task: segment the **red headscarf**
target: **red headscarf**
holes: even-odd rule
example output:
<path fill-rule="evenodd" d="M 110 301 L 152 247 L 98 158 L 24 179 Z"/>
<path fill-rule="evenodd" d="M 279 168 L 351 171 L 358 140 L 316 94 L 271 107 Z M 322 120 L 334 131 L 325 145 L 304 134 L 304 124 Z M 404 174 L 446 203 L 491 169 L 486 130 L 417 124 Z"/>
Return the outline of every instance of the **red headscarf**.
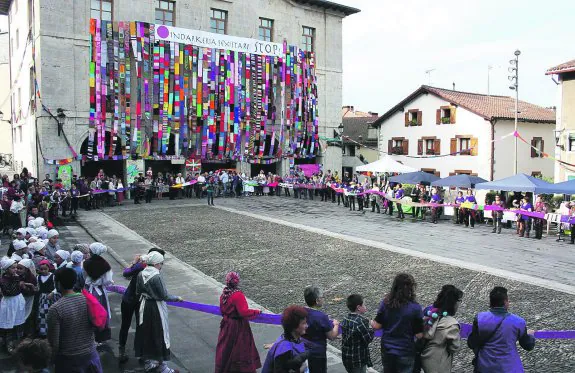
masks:
<path fill-rule="evenodd" d="M 226 282 L 226 286 L 223 291 L 222 298 L 222 304 L 226 304 L 230 296 L 236 292 L 239 291 L 238 286 L 240 281 L 240 277 L 238 273 L 233 271 L 230 271 L 226 276 L 225 280 Z"/>

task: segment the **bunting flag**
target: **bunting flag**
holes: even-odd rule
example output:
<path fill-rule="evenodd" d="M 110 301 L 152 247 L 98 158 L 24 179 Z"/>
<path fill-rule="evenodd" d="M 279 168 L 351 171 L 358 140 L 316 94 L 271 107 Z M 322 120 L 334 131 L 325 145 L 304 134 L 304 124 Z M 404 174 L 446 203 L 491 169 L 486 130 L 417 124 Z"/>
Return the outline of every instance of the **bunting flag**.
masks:
<path fill-rule="evenodd" d="M 243 161 L 262 164 L 272 163 L 285 158 L 314 158 L 317 152 L 319 118 L 317 108 L 317 78 L 315 73 L 314 54 L 284 43 L 275 56 L 212 48 L 201 45 L 179 43 L 157 36 L 156 25 L 142 22 L 114 22 L 92 19 L 90 23 L 90 64 L 89 68 L 90 110 L 87 160 L 116 159 L 159 159 L 168 158 L 222 161 Z"/>

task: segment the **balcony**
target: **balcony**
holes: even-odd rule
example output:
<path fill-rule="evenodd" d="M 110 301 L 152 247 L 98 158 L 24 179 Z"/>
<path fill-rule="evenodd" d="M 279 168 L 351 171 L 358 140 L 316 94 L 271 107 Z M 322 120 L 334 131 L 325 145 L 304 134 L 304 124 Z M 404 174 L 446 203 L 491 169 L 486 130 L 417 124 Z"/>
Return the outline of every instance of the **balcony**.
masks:
<path fill-rule="evenodd" d="M 401 155 L 405 154 L 403 152 L 403 147 L 393 147 L 391 150 L 391 154 L 397 155 Z"/>

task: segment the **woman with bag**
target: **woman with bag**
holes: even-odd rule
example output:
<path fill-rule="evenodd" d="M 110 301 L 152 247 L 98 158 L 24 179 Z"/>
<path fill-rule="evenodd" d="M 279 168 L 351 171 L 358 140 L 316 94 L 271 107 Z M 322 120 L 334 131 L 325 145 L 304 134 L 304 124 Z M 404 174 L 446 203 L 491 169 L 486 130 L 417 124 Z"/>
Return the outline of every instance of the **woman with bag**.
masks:
<path fill-rule="evenodd" d="M 245 295 L 238 287 L 240 279 L 239 275 L 235 272 L 229 272 L 226 276 L 226 285 L 220 298 L 220 310 L 223 316 L 220 326 L 216 354 L 215 373 L 221 373 L 236 372 L 255 373 L 257 369 L 261 367 L 260 359 L 248 320 L 252 319 L 261 314 L 261 310 L 249 309 Z"/>
<path fill-rule="evenodd" d="M 111 330 L 109 326 L 109 321 L 111 317 L 108 295 L 106 289 L 107 286 L 113 284 L 113 273 L 110 264 L 101 256 L 108 251 L 106 246 L 100 243 L 96 242 L 90 245 L 91 256 L 84 262 L 83 266 L 85 274 L 85 289 L 98 300 L 107 312 L 108 316 L 108 322 L 105 328 L 95 331 L 95 341 L 100 344 L 111 339 Z"/>
<path fill-rule="evenodd" d="M 464 293 L 453 285 L 444 285 L 433 304 L 424 310 L 424 319 L 423 350 L 421 354 L 421 361 L 423 369 L 425 373 L 436 373 L 451 372 L 453 363 L 453 355 L 461 349 L 460 328 L 459 323 L 454 317 L 457 311 Z"/>
<path fill-rule="evenodd" d="M 160 274 L 164 261 L 164 256 L 158 252 L 154 251 L 140 258 L 148 265 L 138 274 L 136 286 L 136 296 L 140 299 L 135 340 L 135 348 L 136 356 L 145 360 L 145 372 L 159 371 L 163 373 L 179 372 L 168 367 L 166 361 L 170 360 L 170 339 L 167 308 L 166 301 L 184 301 L 181 297 L 170 295 L 167 290 Z"/>

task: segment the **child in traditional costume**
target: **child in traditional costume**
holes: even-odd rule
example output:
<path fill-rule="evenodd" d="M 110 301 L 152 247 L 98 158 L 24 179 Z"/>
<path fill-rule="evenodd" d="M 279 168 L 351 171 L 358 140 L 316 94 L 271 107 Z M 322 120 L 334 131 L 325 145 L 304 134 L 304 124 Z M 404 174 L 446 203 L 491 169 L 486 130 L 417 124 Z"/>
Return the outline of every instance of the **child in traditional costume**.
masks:
<path fill-rule="evenodd" d="M 47 315 L 49 308 L 53 303 L 53 292 L 55 289 L 54 275 L 50 271 L 52 265 L 50 261 L 46 259 L 44 259 L 39 262 L 39 274 L 37 278 L 38 289 L 37 298 L 37 326 L 38 336 L 42 337 L 46 337 L 47 333 Z"/>
<path fill-rule="evenodd" d="M 19 327 L 26 321 L 25 306 L 25 300 L 22 294 L 22 289 L 33 285 L 24 283 L 17 271 L 17 262 L 13 259 L 5 257 L 0 262 L 0 266 L 2 274 L 0 278 L 0 291 L 2 295 L 0 302 L 0 326 L 1 336 L 8 352 L 12 354 L 20 337 L 21 331 Z"/>
<path fill-rule="evenodd" d="M 25 300 L 25 315 L 24 334 L 28 336 L 33 336 L 35 333 L 35 324 L 36 316 L 34 312 L 33 312 L 35 296 L 38 290 L 37 281 L 37 277 L 34 262 L 30 259 L 22 259 L 18 264 L 18 272 L 23 282 L 33 286 L 26 286 L 21 290 Z"/>

